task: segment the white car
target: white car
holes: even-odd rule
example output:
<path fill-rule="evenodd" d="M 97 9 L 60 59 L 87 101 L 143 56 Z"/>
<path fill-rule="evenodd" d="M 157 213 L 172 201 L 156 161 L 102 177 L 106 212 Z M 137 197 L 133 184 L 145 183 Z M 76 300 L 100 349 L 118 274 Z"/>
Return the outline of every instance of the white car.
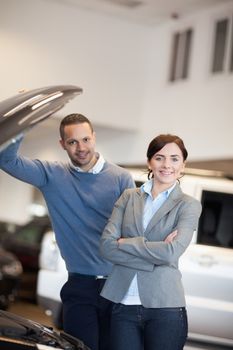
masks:
<path fill-rule="evenodd" d="M 222 177 L 186 174 L 181 180 L 181 186 L 184 191 L 201 201 L 203 208 L 198 229 L 194 234 L 192 243 L 180 259 L 180 269 L 182 273 L 186 297 L 189 322 L 189 338 L 192 339 L 223 344 L 233 347 L 233 214 L 233 181 Z M 61 309 L 60 290 L 67 278 L 67 274 L 64 263 L 60 255 L 52 231 L 45 236 L 41 251 L 41 267 L 38 277 L 38 302 L 52 313 L 55 325 L 59 327 Z M 146 180 L 146 174 L 139 169 L 129 169 L 138 186 Z"/>
<path fill-rule="evenodd" d="M 60 291 L 62 287 L 67 280 L 68 274 L 63 258 L 62 258 L 55 240 L 55 236 L 53 232 L 49 231 L 44 235 L 41 246 L 41 250 L 39 258 L 39 262 L 40 268 L 38 273 L 37 284 L 37 298 L 38 304 L 42 306 L 46 311 L 47 314 L 52 316 L 53 321 L 54 325 L 58 328 L 62 328 L 62 306 L 60 296 Z"/>

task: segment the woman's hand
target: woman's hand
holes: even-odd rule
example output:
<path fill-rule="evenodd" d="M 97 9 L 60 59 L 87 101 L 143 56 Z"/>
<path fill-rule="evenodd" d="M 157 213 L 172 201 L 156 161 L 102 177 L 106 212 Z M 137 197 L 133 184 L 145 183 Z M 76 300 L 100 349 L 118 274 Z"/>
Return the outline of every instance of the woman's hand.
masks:
<path fill-rule="evenodd" d="M 166 243 L 170 243 L 174 240 L 177 235 L 178 231 L 176 230 L 175 230 L 169 234 L 165 239 L 164 242 Z M 122 243 L 127 239 L 123 238 L 120 238 L 116 241 L 120 244 Z"/>
<path fill-rule="evenodd" d="M 177 233 L 177 230 L 174 231 L 167 236 L 164 241 L 166 243 L 171 243 L 177 235 L 178 231 Z"/>

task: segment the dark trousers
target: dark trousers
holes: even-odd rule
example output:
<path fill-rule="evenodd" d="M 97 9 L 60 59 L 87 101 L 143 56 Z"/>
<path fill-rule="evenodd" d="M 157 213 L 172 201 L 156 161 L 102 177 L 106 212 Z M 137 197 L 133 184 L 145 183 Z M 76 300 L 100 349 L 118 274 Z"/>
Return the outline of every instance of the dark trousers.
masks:
<path fill-rule="evenodd" d="M 112 312 L 112 318 L 111 341 L 110 350 L 127 350 L 131 349 L 136 350 L 182 350 L 184 346 L 187 336 L 187 317 L 185 308 L 145 308 L 140 305 L 130 305 L 114 304 Z"/>
<path fill-rule="evenodd" d="M 80 339 L 92 350 L 110 350 L 109 340 L 110 342 L 110 324 L 112 304 L 111 302 L 101 297 L 100 293 L 106 280 L 102 279 L 96 279 L 93 277 L 83 277 L 78 275 L 72 274 L 61 290 L 61 297 L 63 305 L 63 327 L 65 332 Z"/>

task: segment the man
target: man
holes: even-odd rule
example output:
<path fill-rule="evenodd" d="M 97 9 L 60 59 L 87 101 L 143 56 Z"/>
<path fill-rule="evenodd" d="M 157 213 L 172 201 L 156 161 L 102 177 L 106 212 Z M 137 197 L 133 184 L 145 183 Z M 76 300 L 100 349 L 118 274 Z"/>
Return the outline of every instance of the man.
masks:
<path fill-rule="evenodd" d="M 68 272 L 68 279 L 61 291 L 61 297 L 63 304 L 63 315 L 64 331 L 80 339 L 93 350 L 109 350 L 108 340 L 110 323 L 111 303 L 99 295 L 107 276 L 111 272 L 112 265 L 101 258 L 99 252 L 99 242 L 101 234 L 111 214 L 114 204 L 125 188 L 134 187 L 134 182 L 126 170 L 104 160 L 101 154 L 95 152 L 95 134 L 91 122 L 84 116 L 80 114 L 72 114 L 65 117 L 61 122 L 60 127 L 61 145 L 68 155 L 70 162 L 66 164 L 59 162 L 52 162 L 28 159 L 17 154 L 20 140 L 8 147 L 0 155 L 0 168 L 18 179 L 33 185 L 41 191 L 46 201 L 58 245 L 65 261 Z"/>

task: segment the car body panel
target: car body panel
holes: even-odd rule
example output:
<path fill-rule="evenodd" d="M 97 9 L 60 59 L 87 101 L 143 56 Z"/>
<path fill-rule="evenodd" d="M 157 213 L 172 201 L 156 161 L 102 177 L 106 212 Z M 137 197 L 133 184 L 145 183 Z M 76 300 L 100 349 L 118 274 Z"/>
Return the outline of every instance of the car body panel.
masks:
<path fill-rule="evenodd" d="M 36 322 L 14 314 L 9 312 L 0 310 L 0 348 L 3 349 L 26 350 L 27 349 L 54 349 L 54 348 L 62 350 L 90 350 L 82 341 L 64 332 L 59 332 L 45 326 Z"/>
<path fill-rule="evenodd" d="M 0 149 L 6 147 L 15 138 L 19 135 L 50 116 L 62 108 L 69 100 L 82 93 L 82 89 L 80 87 L 69 85 L 60 85 L 56 86 L 52 86 L 40 88 L 20 93 L 10 98 L 0 102 L 0 127 L 1 131 L 0 136 Z"/>
<path fill-rule="evenodd" d="M 205 337 L 212 337 L 215 341 L 233 345 L 233 257 L 232 250 L 223 248 L 203 246 L 198 244 L 192 243 L 180 260 L 180 269 L 182 273 L 182 278 L 185 291 L 189 320 L 189 325 L 190 333 Z"/>
<path fill-rule="evenodd" d="M 68 273 L 66 267 L 65 262 L 61 256 L 57 245 L 53 231 L 49 231 L 44 235 L 41 246 L 41 250 L 39 258 L 40 268 L 38 273 L 37 286 L 37 298 L 38 304 L 50 313 L 54 324 L 56 328 L 61 329 L 62 327 L 62 306 L 61 302 L 60 293 L 62 287 L 66 282 L 68 277 Z M 44 284 L 46 280 L 51 282 L 45 288 Z"/>

